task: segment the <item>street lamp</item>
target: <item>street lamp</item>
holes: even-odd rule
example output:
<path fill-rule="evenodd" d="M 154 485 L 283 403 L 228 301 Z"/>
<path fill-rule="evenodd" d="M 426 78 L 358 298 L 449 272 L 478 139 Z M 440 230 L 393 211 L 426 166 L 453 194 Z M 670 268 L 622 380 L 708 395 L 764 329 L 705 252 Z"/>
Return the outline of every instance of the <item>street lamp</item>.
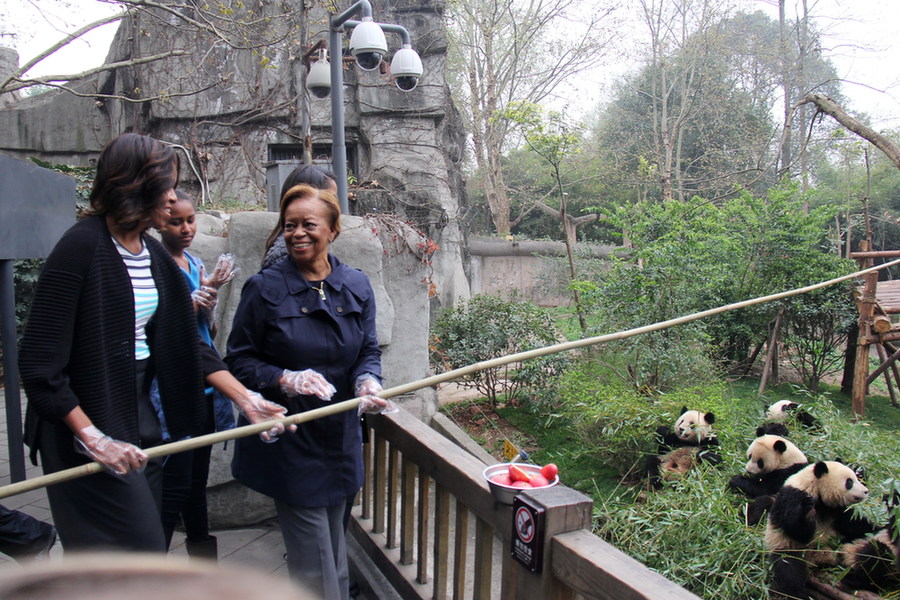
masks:
<path fill-rule="evenodd" d="M 319 60 L 311 64 L 307 80 L 307 86 L 315 97 L 323 98 L 328 95 L 328 87 L 331 93 L 332 149 L 332 166 L 336 181 L 342 213 L 349 213 L 347 194 L 347 167 L 344 125 L 343 70 L 340 50 L 342 46 L 341 38 L 345 26 L 353 29 L 350 41 L 350 51 L 361 69 L 370 71 L 378 68 L 387 50 L 385 32 L 399 34 L 401 38 L 401 47 L 395 54 L 391 64 L 391 72 L 399 89 L 406 92 L 414 90 L 423 73 L 421 58 L 411 47 L 410 33 L 400 25 L 377 23 L 373 21 L 370 0 L 358 0 L 345 11 L 330 18 L 329 46 L 332 52 L 330 65 L 325 58 L 324 50 L 320 50 Z M 323 69 L 330 66 L 330 79 L 326 82 L 323 75 Z M 361 14 L 361 20 L 357 21 L 349 19 L 356 14 Z"/>

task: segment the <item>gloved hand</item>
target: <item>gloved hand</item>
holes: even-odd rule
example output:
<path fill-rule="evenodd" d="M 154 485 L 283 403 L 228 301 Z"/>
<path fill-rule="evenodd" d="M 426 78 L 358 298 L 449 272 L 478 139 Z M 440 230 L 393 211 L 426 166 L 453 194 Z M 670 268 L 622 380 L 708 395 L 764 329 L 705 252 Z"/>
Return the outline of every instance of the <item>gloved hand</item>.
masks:
<path fill-rule="evenodd" d="M 320 374 L 312 369 L 308 369 L 301 371 L 294 371 L 285 369 L 280 380 L 281 390 L 284 395 L 288 397 L 294 397 L 298 395 L 312 395 L 326 401 L 330 400 L 336 392 L 335 387 L 331 384 Z"/>
<path fill-rule="evenodd" d="M 358 377 L 354 383 L 354 394 L 358 397 L 369 395 L 377 396 L 383 389 L 382 385 L 375 376 L 369 373 L 364 373 Z"/>
<path fill-rule="evenodd" d="M 192 301 L 196 303 L 200 309 L 208 314 L 213 314 L 217 303 L 217 291 L 215 288 L 207 286 L 202 286 L 191 293 Z"/>
<path fill-rule="evenodd" d="M 373 396 L 369 395 L 360 397 L 360 402 L 358 406 L 358 413 L 361 417 L 364 414 L 388 414 L 398 412 L 399 408 L 396 404 L 389 400 L 383 399 L 377 396 Z"/>
<path fill-rule="evenodd" d="M 257 392 L 248 389 L 245 396 L 238 404 L 240 412 L 252 423 L 258 423 L 286 417 L 286 408 L 276 403 L 267 400 Z M 260 433 L 260 438 L 267 443 L 277 442 L 278 437 L 285 432 L 285 425 L 278 423 L 268 430 Z M 288 428 L 291 432 L 296 431 L 297 426 L 293 424 Z"/>
<path fill-rule="evenodd" d="M 217 289 L 223 285 L 231 281 L 235 275 L 237 271 L 233 254 L 229 253 L 224 253 L 219 256 L 215 267 L 212 274 L 208 278 L 201 276 L 202 285 Z"/>
<path fill-rule="evenodd" d="M 358 408 L 358 414 L 383 414 L 396 412 L 400 409 L 393 402 L 378 397 L 378 394 L 383 391 L 383 387 L 374 375 L 368 373 L 364 373 L 357 378 L 354 384 L 354 394 L 361 399 Z"/>
<path fill-rule="evenodd" d="M 139 471 L 144 468 L 149 459 L 146 453 L 135 445 L 126 442 L 115 440 L 109 436 L 104 434 L 93 424 L 80 430 L 74 438 L 76 451 L 89 457 L 115 475 L 124 475 L 131 471 Z"/>

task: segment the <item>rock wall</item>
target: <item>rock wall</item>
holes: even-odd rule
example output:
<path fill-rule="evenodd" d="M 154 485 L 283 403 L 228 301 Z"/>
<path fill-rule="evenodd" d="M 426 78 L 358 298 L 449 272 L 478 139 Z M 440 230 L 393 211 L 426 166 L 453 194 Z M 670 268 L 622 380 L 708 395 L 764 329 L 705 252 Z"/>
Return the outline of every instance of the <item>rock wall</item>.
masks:
<path fill-rule="evenodd" d="M 260 24 L 256 39 L 240 40 L 249 45 L 265 40 L 278 40 L 256 48 L 237 49 L 190 27 L 170 12 L 145 10 L 123 20 L 105 62 L 112 63 L 178 50 L 188 54 L 105 72 L 76 84 L 81 97 L 58 91 L 20 100 L 2 96 L 5 110 L 0 111 L 0 152 L 24 159 L 34 155 L 47 161 L 78 165 L 90 165 L 106 142 L 119 132 L 138 131 L 177 145 L 183 158 L 182 184 L 203 199 L 266 206 L 265 163 L 301 150 L 308 136 L 315 160 L 331 160 L 331 98 L 317 99 L 304 92 L 302 56 L 314 41 L 327 37 L 327 14 L 317 5 L 300 12 L 298 5 L 265 0 L 252 4 L 253 18 Z M 363 215 L 372 207 L 371 194 L 390 201 L 377 203 L 376 210 L 393 213 L 426 233 L 443 249 L 432 266 L 439 305 L 470 295 L 464 267 L 465 242 L 458 222 L 466 199 L 461 172 L 465 132 L 451 101 L 444 74 L 447 44 L 443 18 L 444 0 L 374 1 L 373 10 L 377 21 L 401 24 L 410 31 L 413 47 L 421 54 L 425 72 L 416 90 L 405 94 L 379 72 L 363 72 L 348 64 L 344 72 L 345 128 L 351 174 L 359 185 L 351 201 L 352 214 Z M 399 35 L 387 34 L 389 48 L 399 48 Z M 12 58 L 5 53 L 0 62 L 8 71 Z"/>

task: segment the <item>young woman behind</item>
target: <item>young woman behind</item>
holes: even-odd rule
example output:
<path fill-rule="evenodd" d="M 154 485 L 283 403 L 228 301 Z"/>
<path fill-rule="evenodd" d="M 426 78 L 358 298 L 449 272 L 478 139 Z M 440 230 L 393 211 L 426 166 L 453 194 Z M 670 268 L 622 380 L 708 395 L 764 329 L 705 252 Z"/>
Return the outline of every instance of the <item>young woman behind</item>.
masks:
<path fill-rule="evenodd" d="M 209 533 L 206 490 L 212 446 L 207 446 L 199 449 L 170 456 L 166 459 L 163 469 L 162 517 L 167 547 L 171 542 L 172 535 L 179 520 L 183 522 L 186 538 L 187 553 L 193 557 L 217 560 L 217 539 Z M 202 260 L 188 252 L 197 232 L 195 203 L 191 197 L 181 190 L 176 190 L 177 201 L 170 207 L 169 217 L 164 227 L 158 229 L 163 245 L 181 269 L 190 290 L 200 336 L 211 348 L 216 334 L 215 310 L 219 289 L 234 277 L 234 259 L 229 253 L 221 255 L 212 274 L 208 276 Z M 205 433 L 234 428 L 235 422 L 231 401 L 210 387 L 205 390 L 207 404 L 210 410 Z M 162 405 L 155 379 L 150 394 L 158 414 Z"/>

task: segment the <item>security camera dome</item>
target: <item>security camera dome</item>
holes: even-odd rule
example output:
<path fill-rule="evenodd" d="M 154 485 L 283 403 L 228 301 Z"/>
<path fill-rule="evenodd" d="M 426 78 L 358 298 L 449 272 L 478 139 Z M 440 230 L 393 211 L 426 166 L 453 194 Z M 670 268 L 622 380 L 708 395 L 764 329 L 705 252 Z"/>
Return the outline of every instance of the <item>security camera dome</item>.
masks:
<path fill-rule="evenodd" d="M 379 25 L 373 22 L 371 17 L 364 17 L 360 23 L 353 29 L 350 40 L 350 50 L 360 68 L 369 71 L 376 69 L 380 65 L 382 58 L 387 51 L 387 45 L 384 33 Z"/>
<path fill-rule="evenodd" d="M 326 60 L 321 59 L 311 64 L 306 80 L 307 87 L 314 96 L 318 98 L 326 98 L 330 93 L 331 86 L 330 73 L 330 63 Z"/>
<path fill-rule="evenodd" d="M 423 73 L 423 68 L 421 60 L 419 56 L 408 44 L 404 44 L 402 48 L 395 53 L 391 63 L 391 73 L 398 88 L 403 91 L 412 91 L 416 86 Z"/>
<path fill-rule="evenodd" d="M 395 77 L 395 83 L 399 90 L 407 92 L 411 91 L 417 87 L 418 81 L 418 77 L 408 76 L 401 77 Z"/>

